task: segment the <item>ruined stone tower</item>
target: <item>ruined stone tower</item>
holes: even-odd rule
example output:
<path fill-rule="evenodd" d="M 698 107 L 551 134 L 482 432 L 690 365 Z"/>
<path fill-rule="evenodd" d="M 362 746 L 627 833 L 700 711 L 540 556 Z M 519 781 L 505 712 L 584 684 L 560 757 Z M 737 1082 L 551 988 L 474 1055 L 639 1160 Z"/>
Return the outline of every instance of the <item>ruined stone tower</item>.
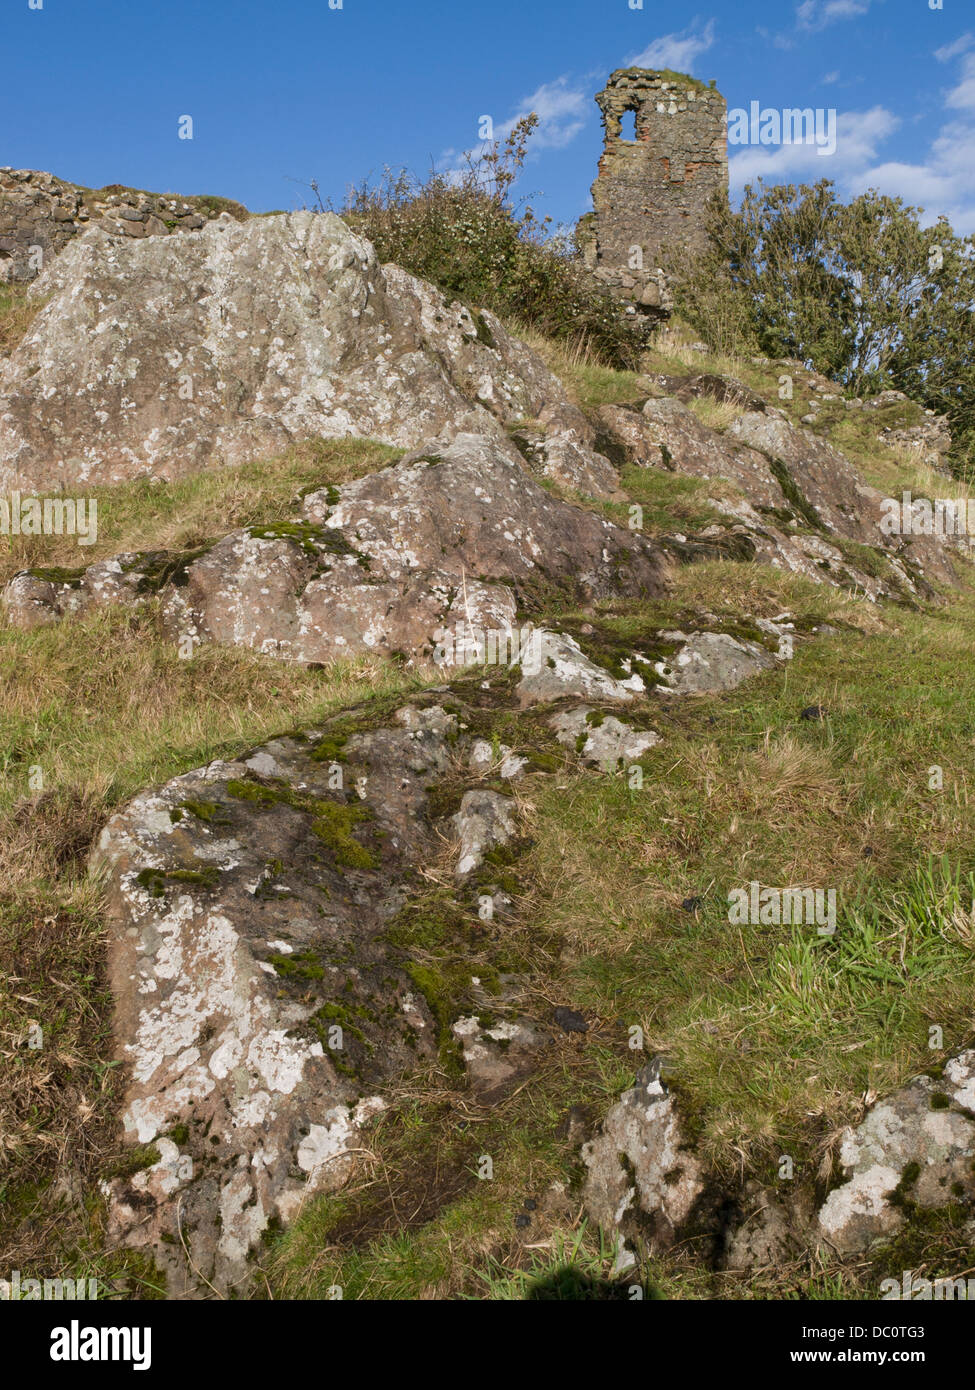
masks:
<path fill-rule="evenodd" d="M 595 97 L 603 116 L 605 143 L 592 193 L 594 209 L 580 238 L 588 263 L 597 276 L 622 296 L 652 310 L 662 303 L 658 267 L 673 275 L 703 245 L 706 207 L 715 193 L 728 194 L 726 101 L 717 90 L 689 76 L 629 67 L 613 72 L 604 90 Z M 624 120 L 631 111 L 635 119 L 632 133 L 624 130 Z"/>

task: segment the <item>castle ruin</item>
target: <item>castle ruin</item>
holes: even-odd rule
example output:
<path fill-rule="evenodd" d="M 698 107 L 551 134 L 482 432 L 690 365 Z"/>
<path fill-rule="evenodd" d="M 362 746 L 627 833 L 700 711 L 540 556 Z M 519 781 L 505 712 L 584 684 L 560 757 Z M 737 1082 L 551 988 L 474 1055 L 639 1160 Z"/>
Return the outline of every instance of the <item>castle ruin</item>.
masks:
<path fill-rule="evenodd" d="M 650 312 L 667 307 L 665 282 L 659 271 L 675 274 L 689 257 L 704 247 L 706 211 L 715 193 L 728 196 L 726 101 L 715 88 L 686 75 L 635 68 L 616 70 L 596 99 L 602 113 L 605 143 L 592 193 L 594 209 L 581 229 L 580 242 L 591 270 L 615 292 Z M 629 113 L 633 113 L 632 132 L 623 127 Z"/>

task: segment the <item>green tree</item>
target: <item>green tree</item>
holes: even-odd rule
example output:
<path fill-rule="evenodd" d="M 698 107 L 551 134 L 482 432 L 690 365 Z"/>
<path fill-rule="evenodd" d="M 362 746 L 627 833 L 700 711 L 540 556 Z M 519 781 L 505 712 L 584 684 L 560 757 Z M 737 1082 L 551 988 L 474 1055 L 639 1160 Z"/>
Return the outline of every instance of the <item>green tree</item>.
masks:
<path fill-rule="evenodd" d="M 844 205 L 829 181 L 813 186 L 747 187 L 738 212 L 716 201 L 709 218 L 709 246 L 680 290 L 682 311 L 718 350 L 797 358 L 838 381 L 851 396 L 895 387 L 948 416 L 956 442 L 955 465 L 967 473 L 975 464 L 975 347 L 972 330 L 975 295 L 975 238 L 958 238 L 944 217 L 928 228 L 922 224 L 922 210 L 871 190 Z"/>

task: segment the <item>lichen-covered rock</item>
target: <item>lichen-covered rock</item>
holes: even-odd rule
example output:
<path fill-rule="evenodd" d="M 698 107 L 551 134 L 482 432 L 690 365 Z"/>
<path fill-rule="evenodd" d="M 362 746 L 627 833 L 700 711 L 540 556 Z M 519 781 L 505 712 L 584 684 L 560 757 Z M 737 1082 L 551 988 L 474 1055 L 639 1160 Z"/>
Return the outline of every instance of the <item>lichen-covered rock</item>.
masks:
<path fill-rule="evenodd" d="M 777 1269 L 803 1247 L 805 1223 L 781 1196 L 753 1181 L 749 1181 L 736 1201 L 741 1213 L 727 1239 L 722 1266 L 732 1271 Z"/>
<path fill-rule="evenodd" d="M 42 569 L 17 573 L 5 587 L 0 597 L 9 625 L 25 631 L 65 618 L 82 616 L 99 607 L 137 602 L 148 589 L 148 578 L 155 563 L 166 563 L 163 554 L 123 554 L 73 572 Z"/>
<path fill-rule="evenodd" d="M 975 1203 L 975 1051 L 968 1051 L 949 1061 L 939 1081 L 923 1075 L 873 1107 L 858 1127 L 845 1130 L 839 1155 L 846 1181 L 829 1193 L 818 1214 L 818 1232 L 823 1241 L 842 1253 L 866 1249 L 874 1242 L 894 1235 L 901 1227 L 911 1206 L 938 1208 L 953 1202 Z"/>
<path fill-rule="evenodd" d="M 659 1058 L 640 1070 L 633 1085 L 607 1113 L 598 1136 L 582 1146 L 581 1156 L 587 1172 L 582 1195 L 590 1218 L 606 1231 L 614 1231 L 637 1244 L 649 1240 L 653 1245 L 668 1246 L 691 1217 L 705 1190 L 704 1173 L 698 1158 L 686 1147 L 674 1098 L 660 1078 Z"/>
<path fill-rule="evenodd" d="M 710 505 L 743 525 L 759 560 L 799 572 L 816 581 L 856 589 L 873 599 L 917 594 L 930 599 L 933 584 L 953 584 L 956 578 L 948 547 L 938 537 L 888 535 L 879 528 L 884 515 L 882 494 L 862 481 L 850 461 L 824 438 L 793 426 L 783 412 L 745 396 L 746 409 L 724 433 L 708 428 L 676 395 L 648 399 L 639 411 L 627 406 L 603 406 L 599 413 L 604 432 L 598 443 L 616 460 L 683 473 L 716 484 Z M 703 393 L 721 378 L 698 377 L 683 381 L 667 379 L 682 396 Z M 857 546 L 872 546 L 873 555 L 856 550 Z"/>
<path fill-rule="evenodd" d="M 660 634 L 661 639 L 681 644 L 674 653 L 657 663 L 658 689 L 665 692 L 682 695 L 711 693 L 735 688 L 745 680 L 775 666 L 776 658 L 765 647 L 754 641 L 738 638 L 725 633 L 701 632 L 688 635 L 679 631 L 665 631 Z"/>
<path fill-rule="evenodd" d="M 539 703 L 569 698 L 576 698 L 627 703 L 646 691 L 653 674 L 652 662 L 635 655 L 627 663 L 632 670 L 622 679 L 618 679 L 603 667 L 597 665 L 583 653 L 577 641 L 568 634 L 544 631 L 540 634 L 538 659 L 523 673 L 516 689 L 523 704 Z"/>
<path fill-rule="evenodd" d="M 476 1014 L 457 1019 L 450 1030 L 460 1045 L 468 1079 L 482 1100 L 493 1100 L 501 1094 L 518 1078 L 537 1065 L 537 1053 L 551 1042 L 551 1037 L 532 1020 L 522 1017 L 483 1024 Z"/>
<path fill-rule="evenodd" d="M 176 1296 L 193 1292 L 201 1280 L 224 1292 L 246 1287 L 249 1254 L 272 1218 L 287 1222 L 308 1196 L 340 1186 L 355 1168 L 362 1127 L 383 1106 L 382 1093 L 396 1076 L 438 1053 L 440 1025 L 410 970 L 409 958 L 389 935 L 389 922 L 408 900 L 418 864 L 429 862 L 441 844 L 428 790 L 470 743 L 462 720 L 438 705 L 420 703 L 359 730 L 328 726 L 320 733 L 278 739 L 235 761 L 214 763 L 140 795 L 107 823 L 95 852 L 95 863 L 107 876 L 108 955 L 118 1053 L 128 1075 L 121 1118 L 134 1158 L 127 1172 L 105 1179 L 113 1238 L 151 1250 Z M 512 809 L 497 820 L 514 829 Z"/>
<path fill-rule="evenodd" d="M 450 443 L 424 450 L 372 475 L 306 496 L 302 517 L 294 522 L 237 531 L 192 555 L 123 557 L 56 584 L 19 575 L 7 589 L 9 620 L 31 626 L 91 601 L 97 576 L 100 602 L 131 600 L 159 591 L 166 628 L 177 642 L 209 641 L 247 647 L 281 659 L 321 663 L 366 652 L 439 661 L 447 667 L 518 658 L 517 591 L 553 585 L 581 603 L 612 595 L 659 596 L 666 592 L 674 563 L 654 542 L 550 496 L 526 471 L 518 452 L 502 437 L 460 435 Z M 488 634 L 494 634 L 494 655 L 483 654 Z"/>
<path fill-rule="evenodd" d="M 517 816 L 515 804 L 510 798 L 486 788 L 480 788 L 464 793 L 459 810 L 453 818 L 453 827 L 460 848 L 454 875 L 459 879 L 466 878 L 483 864 L 486 854 L 494 849 L 506 845 L 517 831 Z"/>
<path fill-rule="evenodd" d="M 935 538 L 886 536 L 879 528 L 884 515 L 882 493 L 863 482 L 847 458 L 826 440 L 806 430 L 796 429 L 780 412 L 747 412 L 732 423 L 728 434 L 767 456 L 788 499 L 786 504 L 825 531 L 864 544 L 883 547 L 909 563 L 926 583 L 953 583 L 956 579 L 947 548 Z"/>
<path fill-rule="evenodd" d="M 660 735 L 652 730 L 638 730 L 615 717 L 585 705 L 553 715 L 551 723 L 559 742 L 575 751 L 581 760 L 610 771 L 626 766 L 660 742 Z"/>
<path fill-rule="evenodd" d="M 511 338 L 493 315 L 473 313 L 395 266 L 380 266 L 373 247 L 332 214 L 303 212 L 236 222 L 228 215 L 187 236 L 132 239 L 95 226 L 70 243 L 31 287 L 30 294 L 46 301 L 21 343 L 0 368 L 0 485 L 38 490 L 71 489 L 147 476 L 173 479 L 208 465 L 242 463 L 275 454 L 296 440 L 358 435 L 409 448 L 436 435 L 470 431 L 502 433 L 502 423 L 554 410 L 552 435 L 585 449 L 593 432 L 537 355 Z"/>

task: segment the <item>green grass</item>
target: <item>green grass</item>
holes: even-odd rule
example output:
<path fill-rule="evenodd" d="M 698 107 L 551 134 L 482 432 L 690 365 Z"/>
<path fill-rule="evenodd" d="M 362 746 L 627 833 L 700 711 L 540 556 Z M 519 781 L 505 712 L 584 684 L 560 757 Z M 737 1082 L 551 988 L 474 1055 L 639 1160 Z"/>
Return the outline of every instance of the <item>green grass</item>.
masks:
<path fill-rule="evenodd" d="M 304 493 L 349 481 L 383 468 L 402 456 L 403 452 L 372 441 L 358 439 L 326 440 L 316 439 L 297 444 L 275 458 L 230 468 L 213 468 L 169 483 L 145 479 L 92 490 L 90 496 L 98 505 L 98 539 L 95 545 L 80 546 L 74 536 L 6 537 L 0 553 L 0 584 L 21 568 L 82 567 L 125 551 L 191 550 L 236 528 L 268 527 L 293 521 Z"/>

